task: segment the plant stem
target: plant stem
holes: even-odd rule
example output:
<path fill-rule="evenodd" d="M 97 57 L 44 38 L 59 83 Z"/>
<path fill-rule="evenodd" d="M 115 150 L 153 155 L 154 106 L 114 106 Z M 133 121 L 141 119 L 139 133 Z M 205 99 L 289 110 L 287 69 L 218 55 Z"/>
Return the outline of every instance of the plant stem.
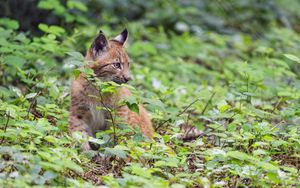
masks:
<path fill-rule="evenodd" d="M 201 113 L 202 116 L 205 112 L 209 104 L 212 100 L 216 93 L 215 91 L 214 94 L 213 92 L 206 104 Z"/>
<path fill-rule="evenodd" d="M 6 123 L 4 127 L 4 131 L 3 132 L 5 133 L 8 126 L 8 125 L 10 118 L 10 114 L 9 111 L 7 115 L 6 113 L 7 119 Z M 0 142 L 0 144 L 1 146 L 4 141 L 4 134 Z"/>

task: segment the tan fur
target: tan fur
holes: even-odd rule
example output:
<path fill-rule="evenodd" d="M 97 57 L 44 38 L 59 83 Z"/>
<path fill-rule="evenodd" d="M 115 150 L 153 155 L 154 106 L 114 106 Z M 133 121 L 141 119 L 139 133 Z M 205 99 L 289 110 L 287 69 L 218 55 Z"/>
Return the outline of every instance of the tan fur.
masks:
<path fill-rule="evenodd" d="M 84 77 L 86 76 L 82 74 L 73 81 L 71 92 L 71 102 L 69 118 L 69 128 L 70 132 L 80 131 L 84 135 L 94 137 L 97 132 L 99 131 L 108 129 L 110 125 L 110 114 L 104 109 L 97 109 L 97 106 L 100 107 L 104 105 L 117 111 L 118 118 L 113 119 L 120 119 L 133 127 L 139 127 L 143 135 L 150 139 L 152 138 L 153 130 L 151 122 L 146 110 L 142 105 L 139 105 L 139 114 L 132 111 L 126 106 L 118 106 L 119 101 L 131 95 L 130 91 L 125 86 L 118 89 L 116 94 L 102 96 L 102 100 L 100 100 L 99 91 Z M 129 60 L 128 56 L 123 47 L 123 44 L 113 40 L 109 40 L 106 48 L 97 53 L 94 51 L 96 48 L 91 47 L 86 54 L 86 61 L 90 61 L 89 67 L 93 69 L 98 78 L 104 81 L 109 81 L 111 80 L 122 83 L 126 82 L 130 78 Z M 116 61 L 120 61 L 122 64 L 122 70 L 114 68 L 111 64 Z M 82 147 L 83 150 L 87 150 L 91 149 L 89 143 L 84 143 Z M 104 65 L 108 65 L 103 68 L 98 69 Z M 120 121 L 115 123 L 117 124 L 121 122 Z"/>

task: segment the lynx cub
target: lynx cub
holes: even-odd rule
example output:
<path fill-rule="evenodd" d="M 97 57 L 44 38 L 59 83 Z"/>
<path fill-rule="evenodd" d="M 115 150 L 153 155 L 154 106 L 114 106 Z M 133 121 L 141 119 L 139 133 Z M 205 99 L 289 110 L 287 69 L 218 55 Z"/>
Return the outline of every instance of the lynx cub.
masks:
<path fill-rule="evenodd" d="M 100 99 L 91 96 L 99 95 L 99 91 L 88 81 L 81 72 L 81 75 L 73 81 L 71 91 L 71 102 L 69 118 L 69 128 L 70 132 L 80 131 L 86 136 L 94 137 L 97 131 L 108 129 L 110 125 L 108 112 L 102 109 L 97 108 L 95 107 L 104 105 L 115 109 L 119 117 L 128 124 L 134 127 L 139 127 L 143 135 L 151 139 L 152 137 L 153 130 L 151 122 L 146 110 L 142 105 L 139 105 L 139 114 L 132 111 L 126 106 L 119 107 L 115 104 L 120 100 L 131 95 L 130 91 L 125 87 L 120 87 L 115 95 L 103 96 L 102 102 Z M 128 32 L 126 28 L 125 30 L 113 39 L 107 40 L 105 36 L 101 31 L 94 40 L 86 55 L 85 60 L 93 63 L 87 66 L 93 70 L 96 77 L 103 81 L 113 81 L 119 84 L 128 82 L 130 79 L 130 65 L 128 56 L 124 49 L 124 45 L 128 37 Z M 87 142 L 82 145 L 82 150 L 91 150 L 91 145 Z"/>

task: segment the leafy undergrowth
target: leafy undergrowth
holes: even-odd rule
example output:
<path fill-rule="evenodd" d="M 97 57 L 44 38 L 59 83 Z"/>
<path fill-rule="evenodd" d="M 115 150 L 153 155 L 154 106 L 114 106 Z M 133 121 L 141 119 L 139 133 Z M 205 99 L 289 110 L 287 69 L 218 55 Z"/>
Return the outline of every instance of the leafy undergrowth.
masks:
<path fill-rule="evenodd" d="M 179 36 L 161 29 L 144 28 L 142 24 L 133 22 L 129 25 L 130 39 L 127 50 L 132 60 L 132 69 L 134 80 L 129 84 L 135 87 L 135 100 L 143 102 L 150 114 L 155 128 L 155 137 L 152 142 L 144 141 L 139 132 L 120 127 L 117 130 L 117 145 L 111 146 L 109 136 L 114 131 L 110 130 L 101 133 L 93 141 L 102 145 L 99 151 L 83 153 L 79 150 L 80 135 L 70 136 L 67 130 L 68 107 L 70 102 L 69 89 L 74 70 L 82 65 L 83 57 L 77 50 L 79 38 L 88 38 L 83 45 L 87 46 L 97 31 L 96 26 L 83 26 L 77 29 L 84 32 L 75 32 L 69 36 L 63 28 L 56 26 L 39 25 L 44 34 L 40 37 L 33 37 L 21 32 L 17 32 L 18 24 L 11 20 L 4 20 L 0 29 L 0 116 L 0 144 L 0 184 L 6 187 L 54 186 L 65 187 L 90 187 L 100 185 L 106 185 L 110 187 L 260 187 L 300 187 L 300 83 L 299 78 L 300 60 L 297 56 L 300 52 L 300 35 L 290 30 L 275 27 L 256 41 L 246 34 L 224 35 L 203 31 L 200 36 L 184 33 Z M 195 127 L 203 133 L 198 137 L 187 140 L 181 140 L 182 126 Z M 111 36 L 121 30 L 112 31 L 103 25 L 104 32 Z"/>

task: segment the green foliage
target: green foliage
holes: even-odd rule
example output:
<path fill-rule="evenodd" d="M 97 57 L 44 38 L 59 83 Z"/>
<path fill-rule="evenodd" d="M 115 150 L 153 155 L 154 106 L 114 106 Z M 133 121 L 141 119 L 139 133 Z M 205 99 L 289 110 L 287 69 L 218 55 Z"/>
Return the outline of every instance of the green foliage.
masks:
<path fill-rule="evenodd" d="M 35 6 L 40 11 L 48 11 L 49 19 L 57 17 L 57 22 L 40 21 L 35 29 L 42 33 L 39 37 L 28 31 L 23 32 L 18 28 L 23 28 L 22 21 L 5 18 L 0 18 L 0 185 L 11 187 L 51 186 L 56 187 L 91 187 L 101 184 L 111 187 L 293 187 L 299 186 L 300 130 L 300 83 L 299 70 L 300 38 L 297 28 L 299 17 L 298 9 L 290 7 L 280 1 L 241 1 L 234 2 L 188 1 L 151 1 L 147 2 L 133 1 L 80 1 L 40 0 Z M 100 150 L 82 153 L 79 144 L 85 141 L 81 134 L 70 135 L 67 130 L 68 122 L 68 111 L 70 102 L 69 91 L 71 80 L 82 72 L 88 75 L 94 74 L 91 70 L 83 68 L 84 52 L 98 31 L 100 23 L 103 31 L 111 36 L 121 31 L 125 22 L 130 32 L 130 38 L 127 50 L 132 60 L 131 68 L 134 78 L 129 87 L 134 95 L 121 102 L 133 111 L 139 112 L 138 104 L 143 104 L 149 112 L 156 132 L 153 142 L 144 140 L 139 130 L 134 130 L 126 125 L 118 125 L 97 134 L 97 138 L 92 138 L 88 141 L 101 145 Z M 182 125 L 195 127 L 202 132 L 201 136 L 188 141 L 180 139 L 183 134 Z M 114 93 L 119 85 L 112 82 L 96 82 L 102 93 Z M 112 134 L 118 137 L 112 145 Z M 296 1 L 291 1 L 295 7 L 300 7 Z M 283 20 L 291 16 L 288 23 Z M 99 24 L 98 16 L 103 17 Z"/>

